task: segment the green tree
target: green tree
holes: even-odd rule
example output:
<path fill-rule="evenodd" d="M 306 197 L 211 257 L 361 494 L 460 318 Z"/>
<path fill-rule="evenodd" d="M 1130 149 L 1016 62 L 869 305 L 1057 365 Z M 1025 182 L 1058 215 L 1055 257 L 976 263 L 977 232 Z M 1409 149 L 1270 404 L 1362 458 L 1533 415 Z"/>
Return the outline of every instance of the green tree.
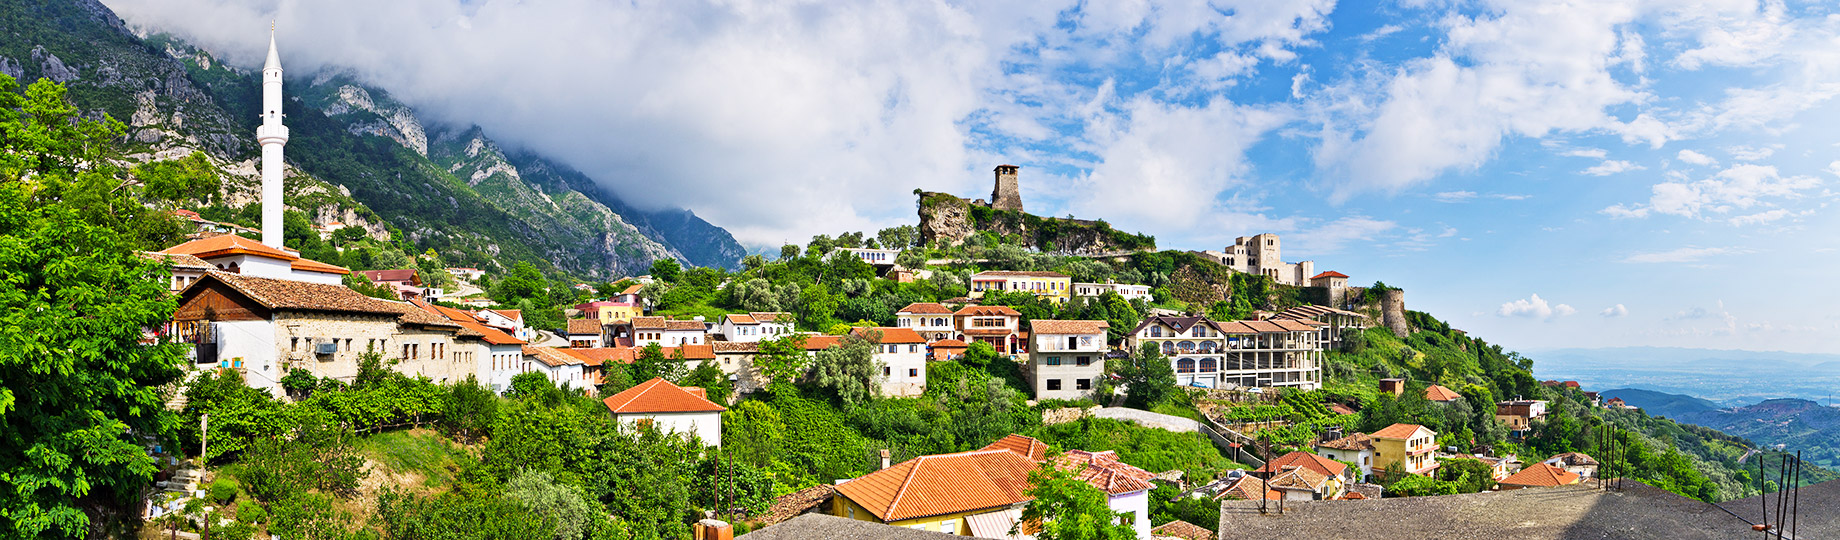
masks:
<path fill-rule="evenodd" d="M 876 237 L 883 249 L 904 250 L 917 246 L 920 239 L 918 228 L 912 225 L 903 225 L 879 230 Z"/>
<path fill-rule="evenodd" d="M 733 391 L 733 384 L 729 380 L 727 374 L 720 369 L 712 359 L 704 359 L 699 365 L 683 378 L 683 386 L 691 386 L 703 388 L 708 399 L 720 404 L 727 403 Z"/>
<path fill-rule="evenodd" d="M 511 274 L 498 281 L 491 291 L 491 297 L 501 304 L 516 305 L 519 301 L 528 299 L 536 301 L 543 301 L 547 306 L 546 297 L 547 282 L 535 266 L 526 261 L 519 261 L 513 268 Z"/>
<path fill-rule="evenodd" d="M 966 365 L 981 367 L 988 365 L 992 362 L 1002 358 L 994 347 L 985 341 L 974 341 L 968 346 L 965 354 L 960 362 Z"/>
<path fill-rule="evenodd" d="M 799 256 L 800 248 L 796 245 L 788 244 L 782 246 L 779 257 L 779 261 L 786 261 L 795 258 Z"/>
<path fill-rule="evenodd" d="M 1112 540 L 1136 538 L 1135 531 L 1122 513 L 1114 511 L 1109 507 L 1107 494 L 1055 466 L 1051 460 L 1030 473 L 1031 488 L 1027 493 L 1034 498 L 1025 508 L 1016 529 L 1020 529 L 1022 522 L 1039 522 L 1042 530 L 1034 535 L 1039 540 Z M 1011 530 L 1012 535 L 1020 530 Z"/>
<path fill-rule="evenodd" d="M 822 284 L 813 284 L 803 290 L 799 296 L 796 312 L 802 328 L 814 330 L 822 328 L 835 320 L 835 315 L 840 301 L 830 293 L 830 289 Z"/>
<path fill-rule="evenodd" d="M 875 358 L 875 350 L 879 343 L 879 336 L 865 339 L 852 336 L 844 339 L 841 345 L 817 352 L 812 370 L 812 382 L 815 387 L 831 392 L 843 405 L 851 407 L 865 403 L 880 395 L 884 364 Z"/>
<path fill-rule="evenodd" d="M 764 402 L 757 400 L 745 400 L 722 414 L 723 419 L 722 426 L 724 449 L 732 455 L 756 467 L 766 467 L 773 463 L 779 453 L 784 429 L 779 412 Z"/>
<path fill-rule="evenodd" d="M 593 520 L 593 509 L 579 492 L 567 486 L 557 484 L 546 472 L 525 469 L 514 476 L 506 484 L 504 497 L 523 506 L 526 511 L 542 517 L 544 521 L 555 525 L 555 539 L 560 540 L 579 540 L 584 536 Z"/>
<path fill-rule="evenodd" d="M 462 440 L 471 440 L 484 435 L 496 413 L 498 401 L 491 390 L 481 386 L 473 375 L 468 375 L 466 379 L 449 387 L 442 406 L 442 424 L 450 435 Z"/>
<path fill-rule="evenodd" d="M 808 337 L 803 334 L 793 334 L 784 337 L 760 340 L 757 344 L 759 351 L 754 360 L 765 379 L 766 388 L 775 393 L 785 393 L 791 389 L 791 385 L 804 376 L 812 361 L 812 356 L 804 349 Z"/>
<path fill-rule="evenodd" d="M 88 533 L 91 521 L 77 501 L 127 501 L 139 493 L 158 469 L 142 445 L 141 436 L 167 434 L 174 419 L 165 409 L 161 388 L 179 379 L 185 352 L 181 345 L 143 341 L 143 330 L 163 328 L 177 306 L 167 287 L 169 270 L 134 253 L 178 238 L 176 226 L 156 195 L 137 188 L 113 158 L 114 139 L 124 131 L 120 122 L 80 119 L 59 85 L 41 80 L 21 95 L 11 77 L 0 76 L 0 283 L 0 382 L 0 536 L 17 538 L 82 537 Z"/>
<path fill-rule="evenodd" d="M 682 267 L 676 259 L 665 258 L 653 261 L 650 268 L 650 275 L 654 278 L 669 283 L 676 283 L 678 280 L 682 271 Z"/>
<path fill-rule="evenodd" d="M 1169 361 L 1162 354 L 1155 344 L 1145 343 L 1135 354 L 1122 360 L 1123 364 L 1116 371 L 1123 379 L 1122 384 L 1126 385 L 1127 403 L 1133 407 L 1147 409 L 1152 405 L 1163 401 L 1175 388 L 1177 380 Z"/>

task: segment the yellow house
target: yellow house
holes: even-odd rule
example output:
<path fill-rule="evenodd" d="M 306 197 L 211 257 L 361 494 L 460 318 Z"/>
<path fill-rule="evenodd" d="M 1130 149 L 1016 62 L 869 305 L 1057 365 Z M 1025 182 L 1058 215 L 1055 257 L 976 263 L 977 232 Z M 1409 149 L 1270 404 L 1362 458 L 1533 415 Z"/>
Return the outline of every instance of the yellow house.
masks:
<path fill-rule="evenodd" d="M 604 324 L 627 321 L 643 315 L 641 306 L 633 302 L 599 301 L 581 304 L 575 307 L 582 312 L 582 317 L 596 320 Z"/>
<path fill-rule="evenodd" d="M 1008 530 L 1020 519 L 1020 508 L 1030 500 L 1028 474 L 1039 465 L 1015 451 L 1000 449 L 985 450 L 918 457 L 839 484 L 832 510 L 836 516 L 928 531 L 967 536 L 1008 537 Z"/>
<path fill-rule="evenodd" d="M 1054 302 L 1065 302 L 1072 297 L 1073 284 L 1070 276 L 1052 272 L 1008 271 L 986 271 L 973 275 L 969 297 L 973 299 L 981 299 L 987 291 L 1029 292 Z"/>
<path fill-rule="evenodd" d="M 1370 435 L 1375 448 L 1374 473 L 1378 474 L 1395 462 L 1400 462 L 1409 474 L 1427 475 L 1436 469 L 1438 465 L 1433 456 L 1436 447 L 1435 432 L 1423 426 L 1412 424 L 1394 424 Z"/>

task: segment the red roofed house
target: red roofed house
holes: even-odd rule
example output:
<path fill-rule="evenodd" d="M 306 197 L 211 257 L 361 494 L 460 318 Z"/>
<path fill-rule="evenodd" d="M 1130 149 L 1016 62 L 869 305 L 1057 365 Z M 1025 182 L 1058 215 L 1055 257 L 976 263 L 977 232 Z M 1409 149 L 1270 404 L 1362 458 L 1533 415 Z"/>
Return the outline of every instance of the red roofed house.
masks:
<path fill-rule="evenodd" d="M 1313 488 L 1311 498 L 1315 500 L 1335 499 L 1341 497 L 1345 491 L 1347 484 L 1353 483 L 1355 474 L 1359 472 L 1336 460 L 1323 456 L 1300 451 L 1293 451 L 1270 461 L 1253 473 L 1276 479 L 1286 473 L 1300 468 L 1310 470 L 1313 474 L 1305 474 L 1302 478 L 1310 483 Z"/>
<path fill-rule="evenodd" d="M 911 329 L 919 333 L 930 343 L 950 339 L 956 330 L 953 310 L 941 304 L 935 303 L 913 303 L 896 312 L 896 326 Z"/>
<path fill-rule="evenodd" d="M 1353 435 L 1333 440 L 1319 442 L 1314 445 L 1314 451 L 1329 459 L 1355 463 L 1360 470 L 1350 473 L 1354 481 L 1367 480 L 1376 469 L 1375 462 L 1376 447 L 1375 442 L 1368 434 L 1354 433 Z"/>
<path fill-rule="evenodd" d="M 424 284 L 416 269 L 392 269 L 388 270 L 366 270 L 358 272 L 374 284 L 392 288 L 401 300 L 407 300 L 427 298 L 432 300 L 439 297 L 439 288 L 424 288 Z"/>
<path fill-rule="evenodd" d="M 1428 387 L 1425 392 L 1425 396 L 1429 401 L 1438 402 L 1449 402 L 1462 399 L 1462 396 L 1446 387 L 1435 384 Z"/>
<path fill-rule="evenodd" d="M 468 331 L 456 336 L 453 342 L 452 362 L 470 369 L 470 373 L 476 376 L 479 383 L 496 392 L 504 392 L 510 388 L 510 378 L 523 371 L 525 342 L 503 331 L 480 323 L 475 314 L 461 310 L 429 304 L 417 299 L 411 303 L 429 313 L 452 322 Z M 578 378 L 573 381 L 576 388 L 583 387 L 582 382 Z M 465 377 L 456 373 L 456 379 Z M 563 381 L 556 381 L 559 386 Z"/>
<path fill-rule="evenodd" d="M 680 387 L 660 378 L 655 378 L 602 400 L 617 422 L 643 427 L 653 427 L 665 433 L 684 433 L 696 436 L 706 445 L 721 447 L 721 413 L 726 408 L 707 399 L 701 387 Z"/>
<path fill-rule="evenodd" d="M 986 449 L 975 451 L 917 457 L 838 484 L 831 512 L 836 516 L 932 532 L 988 538 L 1012 538 L 1008 531 L 1020 521 L 1022 507 L 1034 498 L 1026 494 L 1031 486 L 1027 475 L 1038 468 L 1037 462 L 1009 450 Z"/>
<path fill-rule="evenodd" d="M 1030 372 L 1036 399 L 1079 399 L 1092 396 L 1094 385 L 1104 376 L 1108 321 L 1036 319 L 1032 323 Z"/>
<path fill-rule="evenodd" d="M 717 332 L 721 334 L 726 341 L 735 342 L 757 342 L 763 339 L 773 339 L 789 334 L 793 331 L 793 318 L 789 313 L 775 312 L 753 312 L 744 314 L 726 314 L 717 327 Z"/>
<path fill-rule="evenodd" d="M 1155 487 L 1151 481 L 1156 475 L 1140 468 L 1123 463 L 1115 451 L 1091 452 L 1076 449 L 1067 451 L 1056 460 L 1057 468 L 1074 472 L 1076 477 L 1107 493 L 1109 509 L 1131 516 L 1138 538 L 1150 538 L 1150 519 L 1148 506 L 1149 492 Z"/>
<path fill-rule="evenodd" d="M 876 360 L 883 364 L 882 394 L 888 396 L 914 396 L 922 393 L 926 385 L 926 364 L 927 360 L 926 341 L 916 332 L 910 329 L 886 327 L 874 328 L 859 328 L 852 328 L 851 336 L 876 342 Z"/>
<path fill-rule="evenodd" d="M 982 342 L 989 344 L 1000 354 L 1007 355 L 1019 354 L 1026 345 L 1020 340 L 1020 313 L 1014 309 L 1004 306 L 974 306 L 960 308 L 954 314 L 957 331 L 955 338 L 968 344 Z"/>
<path fill-rule="evenodd" d="M 214 269 L 230 273 L 273 279 L 289 280 L 332 285 L 342 285 L 344 276 L 351 273 L 348 269 L 325 263 L 300 258 L 296 253 L 263 244 L 258 241 L 234 235 L 224 235 L 190 241 L 165 249 L 159 253 L 174 255 L 192 255 L 212 265 Z"/>
<path fill-rule="evenodd" d="M 1312 287 L 1319 287 L 1328 290 L 1329 304 L 1333 306 L 1343 306 L 1346 302 L 1346 293 L 1348 289 L 1348 282 L 1349 276 L 1335 271 L 1326 271 L 1311 277 L 1308 284 Z"/>
<path fill-rule="evenodd" d="M 961 359 L 968 350 L 968 344 L 955 339 L 943 339 L 929 344 L 928 348 L 930 352 L 929 361 L 951 361 Z"/>
<path fill-rule="evenodd" d="M 1499 489 L 1504 491 L 1535 487 L 1553 487 L 1580 483 L 1582 479 L 1579 475 L 1542 462 L 1531 465 L 1499 482 Z"/>
<path fill-rule="evenodd" d="M 1376 473 L 1383 471 L 1392 463 L 1397 462 L 1402 463 L 1407 474 L 1428 475 L 1439 466 L 1432 455 L 1436 449 L 1435 432 L 1423 426 L 1412 424 L 1395 424 L 1370 434 L 1375 450 L 1375 461 L 1373 469 Z"/>

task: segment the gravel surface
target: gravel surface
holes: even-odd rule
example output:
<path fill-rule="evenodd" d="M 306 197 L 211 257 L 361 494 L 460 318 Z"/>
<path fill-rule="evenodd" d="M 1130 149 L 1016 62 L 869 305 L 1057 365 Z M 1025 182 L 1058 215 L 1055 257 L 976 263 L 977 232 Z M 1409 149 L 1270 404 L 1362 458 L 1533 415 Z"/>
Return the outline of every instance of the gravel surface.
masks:
<path fill-rule="evenodd" d="M 1158 428 L 1178 432 L 1198 432 L 1199 422 L 1192 419 L 1157 413 L 1137 409 L 1118 407 L 1104 407 L 1093 412 L 1094 417 L 1133 421 L 1147 427 Z"/>

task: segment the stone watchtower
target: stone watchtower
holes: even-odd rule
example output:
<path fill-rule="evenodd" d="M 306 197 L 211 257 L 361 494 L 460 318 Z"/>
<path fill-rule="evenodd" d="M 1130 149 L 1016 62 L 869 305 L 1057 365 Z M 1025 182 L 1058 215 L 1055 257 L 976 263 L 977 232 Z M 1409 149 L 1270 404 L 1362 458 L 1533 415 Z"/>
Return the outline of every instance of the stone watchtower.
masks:
<path fill-rule="evenodd" d="M 1000 165 L 995 168 L 995 185 L 989 205 L 991 209 L 1020 212 L 1024 211 L 1019 191 L 1018 178 L 1019 167 L 1014 165 Z"/>

